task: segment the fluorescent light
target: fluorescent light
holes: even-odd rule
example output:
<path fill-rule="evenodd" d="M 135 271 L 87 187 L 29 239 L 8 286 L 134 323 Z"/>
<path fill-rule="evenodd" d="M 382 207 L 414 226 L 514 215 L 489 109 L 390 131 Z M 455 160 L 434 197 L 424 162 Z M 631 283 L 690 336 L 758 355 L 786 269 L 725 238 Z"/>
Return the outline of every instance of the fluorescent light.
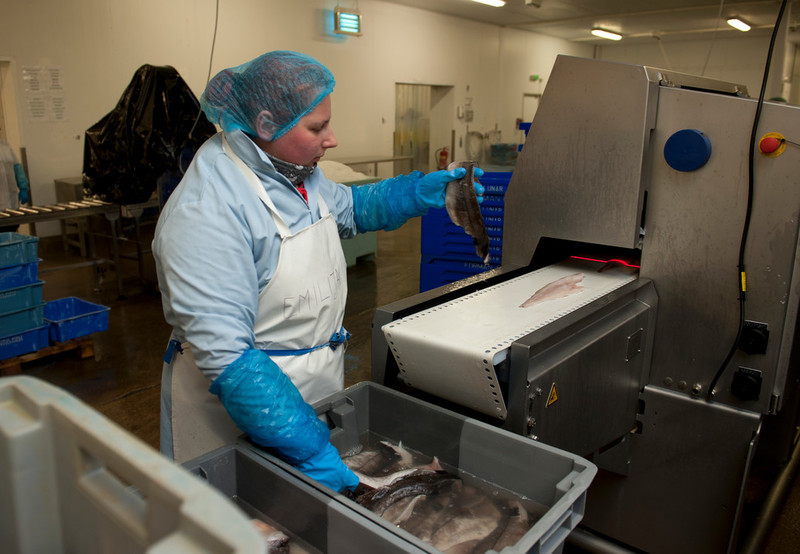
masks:
<path fill-rule="evenodd" d="M 603 38 L 616 41 L 622 39 L 622 35 L 617 33 L 597 28 L 591 29 L 591 34 Z"/>
<path fill-rule="evenodd" d="M 339 34 L 361 36 L 361 16 L 358 10 L 340 8 L 337 6 L 334 11 L 334 33 Z"/>
<path fill-rule="evenodd" d="M 749 31 L 752 27 L 740 19 L 736 17 L 727 20 L 727 23 L 731 26 L 740 31 L 745 32 Z"/>
<path fill-rule="evenodd" d="M 505 0 L 473 0 L 473 1 L 494 7 L 502 7 L 506 4 Z"/>

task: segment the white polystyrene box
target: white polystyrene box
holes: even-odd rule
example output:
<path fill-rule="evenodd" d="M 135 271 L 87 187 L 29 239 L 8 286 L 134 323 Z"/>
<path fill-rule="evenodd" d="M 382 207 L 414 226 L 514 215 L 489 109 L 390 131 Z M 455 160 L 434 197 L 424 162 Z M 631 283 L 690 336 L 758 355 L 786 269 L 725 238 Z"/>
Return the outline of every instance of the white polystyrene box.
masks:
<path fill-rule="evenodd" d="M 240 553 L 263 552 L 264 543 L 247 516 L 226 497 L 65 391 L 35 378 L 14 376 L 0 379 L 0 543 L 4 552 L 24 553 L 45 552 L 116 553 Z"/>

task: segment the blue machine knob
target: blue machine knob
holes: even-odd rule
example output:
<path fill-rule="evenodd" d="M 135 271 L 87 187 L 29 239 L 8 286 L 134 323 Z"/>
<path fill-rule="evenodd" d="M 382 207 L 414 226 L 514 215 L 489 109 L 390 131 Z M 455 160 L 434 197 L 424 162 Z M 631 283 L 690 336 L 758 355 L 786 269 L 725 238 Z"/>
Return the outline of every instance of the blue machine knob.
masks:
<path fill-rule="evenodd" d="M 691 129 L 683 129 L 670 136 L 664 147 L 664 157 L 669 166 L 678 171 L 688 172 L 696 170 L 705 165 L 711 154 L 712 149 L 710 140 L 699 130 Z"/>

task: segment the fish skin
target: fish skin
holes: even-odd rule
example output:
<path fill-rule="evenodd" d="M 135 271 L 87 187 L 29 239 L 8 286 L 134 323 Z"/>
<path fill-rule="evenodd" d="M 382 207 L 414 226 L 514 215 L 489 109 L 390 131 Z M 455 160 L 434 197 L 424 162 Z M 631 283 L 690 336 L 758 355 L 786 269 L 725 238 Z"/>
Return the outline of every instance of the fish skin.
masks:
<path fill-rule="evenodd" d="M 430 544 L 434 533 L 453 516 L 451 508 L 464 488 L 463 482 L 458 480 L 457 484 L 438 494 L 426 495 L 424 500 L 415 504 L 414 510 L 410 517 L 399 526 L 421 540 Z"/>
<path fill-rule="evenodd" d="M 394 524 L 399 526 L 404 523 L 413 515 L 416 505 L 424 501 L 426 497 L 423 495 L 411 496 L 404 498 L 388 507 L 381 516 Z"/>
<path fill-rule="evenodd" d="M 405 497 L 423 495 L 428 496 L 440 493 L 455 487 L 461 488 L 461 480 L 447 472 L 441 471 L 417 470 L 416 472 L 395 481 L 390 485 L 370 492 L 357 499 L 358 503 L 380 516 L 390 506 Z"/>
<path fill-rule="evenodd" d="M 515 501 L 508 504 L 513 512 L 508 521 L 502 533 L 492 548 L 498 552 L 507 546 L 514 545 L 523 537 L 530 527 L 528 513 L 520 502 Z"/>
<path fill-rule="evenodd" d="M 466 168 L 466 174 L 464 178 L 448 183 L 445 197 L 447 213 L 454 224 L 463 228 L 466 233 L 473 238 L 473 242 L 478 256 L 483 259 L 483 263 L 488 263 L 490 258 L 489 249 L 489 238 L 486 231 L 481 211 L 474 188 L 474 170 L 477 162 L 453 162 L 448 167 L 448 171 L 461 167 Z"/>
<path fill-rule="evenodd" d="M 458 509 L 453 516 L 443 525 L 439 527 L 433 535 L 431 545 L 445 553 L 457 545 L 466 542 L 479 541 L 497 529 L 503 519 L 502 514 L 488 497 L 484 497 L 478 505 L 467 508 Z"/>
<path fill-rule="evenodd" d="M 436 457 L 434 457 L 432 462 L 426 465 L 406 468 L 380 476 L 370 475 L 364 474 L 357 470 L 353 470 L 359 479 L 361 483 L 373 489 L 376 489 L 391 485 L 392 483 L 417 471 L 429 471 L 434 472 L 443 470 Z"/>
<path fill-rule="evenodd" d="M 521 308 L 526 308 L 544 301 L 552 300 L 578 293 L 583 292 L 582 281 L 585 276 L 584 273 L 576 273 L 556 280 L 544 286 L 535 292 L 530 298 L 520 305 Z"/>
<path fill-rule="evenodd" d="M 343 462 L 353 471 L 360 474 L 374 476 L 392 473 L 401 469 L 406 469 L 411 466 L 412 456 L 410 452 L 400 446 L 396 446 L 386 441 L 380 441 L 378 448 L 374 449 L 364 450 L 353 455 L 343 458 Z"/>

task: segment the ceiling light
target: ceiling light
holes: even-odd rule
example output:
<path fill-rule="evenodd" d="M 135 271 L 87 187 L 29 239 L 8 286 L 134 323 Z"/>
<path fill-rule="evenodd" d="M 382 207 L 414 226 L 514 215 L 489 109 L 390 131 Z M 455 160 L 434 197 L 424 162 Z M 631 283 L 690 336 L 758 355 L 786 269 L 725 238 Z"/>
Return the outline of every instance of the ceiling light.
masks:
<path fill-rule="evenodd" d="M 622 36 L 621 34 L 598 28 L 591 29 L 591 34 L 603 38 L 616 41 L 621 40 Z"/>
<path fill-rule="evenodd" d="M 746 32 L 750 30 L 751 26 L 740 19 L 736 17 L 734 17 L 727 20 L 727 23 L 734 28 L 743 32 Z"/>
<path fill-rule="evenodd" d="M 502 7 L 506 4 L 505 0 L 473 0 L 473 1 L 494 7 Z"/>
<path fill-rule="evenodd" d="M 360 36 L 362 35 L 361 19 L 361 15 L 359 11 L 354 9 L 345 9 L 337 6 L 334 11 L 334 33 L 338 34 Z"/>

